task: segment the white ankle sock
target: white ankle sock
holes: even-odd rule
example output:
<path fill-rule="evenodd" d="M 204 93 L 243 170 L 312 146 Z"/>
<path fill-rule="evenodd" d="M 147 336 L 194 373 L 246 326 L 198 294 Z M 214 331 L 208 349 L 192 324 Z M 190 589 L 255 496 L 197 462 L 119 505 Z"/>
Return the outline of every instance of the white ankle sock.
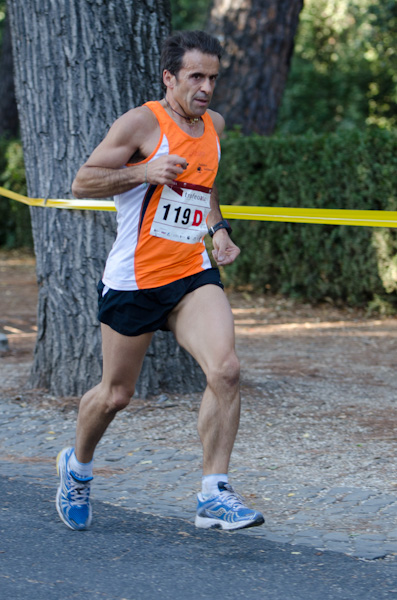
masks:
<path fill-rule="evenodd" d="M 212 475 L 203 476 L 202 481 L 202 496 L 205 498 L 209 498 L 215 496 L 219 494 L 218 482 L 228 483 L 228 474 L 210 474 Z"/>
<path fill-rule="evenodd" d="M 93 477 L 93 460 L 88 463 L 81 463 L 77 460 L 74 450 L 69 461 L 69 469 L 73 476 L 78 479 L 82 481 L 90 481 Z"/>

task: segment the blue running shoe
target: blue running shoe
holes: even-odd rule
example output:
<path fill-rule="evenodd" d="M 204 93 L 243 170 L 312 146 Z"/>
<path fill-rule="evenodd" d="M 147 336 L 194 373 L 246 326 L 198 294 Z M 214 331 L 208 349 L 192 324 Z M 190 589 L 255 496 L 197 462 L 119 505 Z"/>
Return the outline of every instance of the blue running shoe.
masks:
<path fill-rule="evenodd" d="M 92 512 L 89 498 L 90 492 L 90 482 L 92 478 L 85 480 L 79 480 L 72 475 L 68 467 L 69 460 L 73 452 L 74 448 L 65 448 L 58 454 L 56 463 L 57 467 L 57 472 L 60 479 L 60 484 L 57 491 L 56 502 L 56 507 L 59 515 L 63 522 L 69 527 L 74 530 L 84 530 L 88 528 L 92 519 Z"/>
<path fill-rule="evenodd" d="M 219 528 L 230 531 L 245 528 L 262 525 L 264 522 L 264 516 L 259 512 L 249 508 L 245 505 L 242 497 L 235 493 L 231 485 L 220 481 L 218 484 L 219 494 L 205 501 L 199 493 L 198 500 L 197 512 L 195 520 L 195 525 L 200 528 Z"/>

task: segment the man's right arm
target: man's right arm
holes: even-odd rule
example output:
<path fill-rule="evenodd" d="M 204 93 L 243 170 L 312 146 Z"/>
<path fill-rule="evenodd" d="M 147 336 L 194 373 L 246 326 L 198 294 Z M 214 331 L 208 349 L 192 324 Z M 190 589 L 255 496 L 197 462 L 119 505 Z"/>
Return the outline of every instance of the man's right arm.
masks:
<path fill-rule="evenodd" d="M 78 198 L 103 198 L 122 193 L 144 183 L 152 183 L 158 185 L 170 184 L 187 167 L 185 159 L 176 155 L 163 156 L 151 162 L 125 167 L 130 158 L 138 151 L 142 156 L 149 156 L 155 147 L 160 131 L 156 120 L 147 109 L 141 107 L 132 110 L 121 117 L 113 124 L 105 138 L 93 152 L 87 162 L 80 168 L 72 185 L 73 195 Z"/>

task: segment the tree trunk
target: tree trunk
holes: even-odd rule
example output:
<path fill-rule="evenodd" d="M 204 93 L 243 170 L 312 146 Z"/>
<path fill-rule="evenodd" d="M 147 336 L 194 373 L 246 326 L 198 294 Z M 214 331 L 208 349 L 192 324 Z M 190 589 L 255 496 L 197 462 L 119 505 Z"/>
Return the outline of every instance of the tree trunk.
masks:
<path fill-rule="evenodd" d="M 0 61 L 0 79 L 1 83 L 0 106 L 0 136 L 4 136 L 17 137 L 19 129 L 17 105 L 15 95 L 11 38 L 10 25 L 8 15 L 6 15 L 3 32 Z"/>
<path fill-rule="evenodd" d="M 23 142 L 29 195 L 33 197 L 62 198 L 71 197 L 71 184 L 76 172 L 104 136 L 111 123 L 130 108 L 161 95 L 159 71 L 159 48 L 170 27 L 169 0 L 59 0 L 55 3 L 50 0 L 8 0 L 13 41 L 16 90 Z M 115 217 L 112 213 L 35 208 L 31 212 L 39 288 L 38 319 L 38 334 L 29 386 L 45 388 L 57 395 L 80 395 L 99 381 L 101 374 L 101 350 L 97 308 L 96 285 L 103 271 L 105 260 L 115 236 Z M 145 379 L 140 384 L 140 390 L 159 389 L 162 377 L 169 377 L 170 364 L 162 368 L 156 363 L 155 369 L 144 366 Z M 175 361 L 172 366 L 177 372 L 196 371 L 190 356 L 174 349 Z M 184 386 L 187 391 L 202 385 L 202 374 L 198 370 L 198 377 Z M 166 352 L 170 355 L 169 341 L 160 336 Z M 152 387 L 150 375 L 153 370 L 157 373 Z"/>
<path fill-rule="evenodd" d="M 244 134 L 256 133 L 269 136 L 274 130 L 278 111 L 288 74 L 300 12 L 303 6 L 303 0 L 214 0 L 207 31 L 218 37 L 223 44 L 224 54 L 221 63 L 221 74 L 217 83 L 211 106 L 225 117 L 228 129 L 238 125 Z"/>

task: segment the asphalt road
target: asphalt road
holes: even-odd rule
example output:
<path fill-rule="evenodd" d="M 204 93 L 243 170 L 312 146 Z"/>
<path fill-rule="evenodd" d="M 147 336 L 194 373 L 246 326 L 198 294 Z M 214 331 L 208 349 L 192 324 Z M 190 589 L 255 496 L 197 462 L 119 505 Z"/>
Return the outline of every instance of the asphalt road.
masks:
<path fill-rule="evenodd" d="M 53 485 L 0 476 L 0 600 L 97 600 L 181 600 L 212 599 L 331 600 L 372 600 L 397 599 L 397 562 L 377 561 L 365 562 L 332 552 L 322 553 L 313 548 L 274 543 L 255 536 L 255 530 L 234 534 L 198 530 L 190 523 L 177 519 L 160 518 L 98 502 L 94 503 L 95 522 L 89 532 L 75 532 L 65 527 L 57 516 L 53 500 L 55 490 Z"/>

